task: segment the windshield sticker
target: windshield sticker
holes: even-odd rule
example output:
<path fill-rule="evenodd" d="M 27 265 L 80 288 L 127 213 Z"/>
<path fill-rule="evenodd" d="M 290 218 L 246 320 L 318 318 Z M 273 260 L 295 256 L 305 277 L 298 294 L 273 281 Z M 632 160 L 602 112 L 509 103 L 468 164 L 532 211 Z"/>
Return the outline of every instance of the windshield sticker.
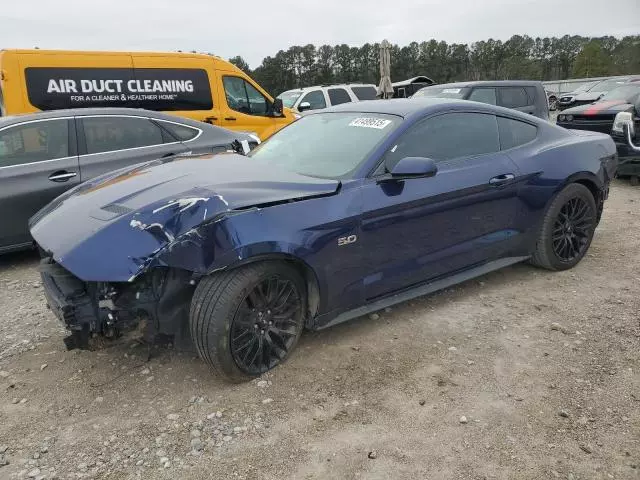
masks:
<path fill-rule="evenodd" d="M 379 129 L 383 129 L 393 122 L 390 120 L 375 118 L 357 118 L 349 123 L 349 126 L 353 127 L 372 128 Z"/>
<path fill-rule="evenodd" d="M 445 88 L 447 89 L 443 89 L 442 93 L 456 94 L 460 93 L 461 89 L 459 88 Z"/>

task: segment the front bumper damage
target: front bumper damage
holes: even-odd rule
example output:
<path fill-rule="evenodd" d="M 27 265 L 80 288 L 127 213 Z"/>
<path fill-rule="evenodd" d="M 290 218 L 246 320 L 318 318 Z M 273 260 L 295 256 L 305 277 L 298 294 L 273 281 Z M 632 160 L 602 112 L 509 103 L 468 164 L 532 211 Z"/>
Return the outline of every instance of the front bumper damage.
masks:
<path fill-rule="evenodd" d="M 64 340 L 67 349 L 88 349 L 92 347 L 92 340 L 99 338 L 117 338 L 126 333 L 136 333 L 143 342 L 153 343 L 159 335 L 164 335 L 183 338 L 187 333 L 187 324 L 189 307 L 194 287 L 191 273 L 178 269 L 156 268 L 131 283 L 85 282 L 78 278 L 58 264 L 51 257 L 45 256 L 40 262 L 40 272 L 47 305 L 70 333 Z"/>

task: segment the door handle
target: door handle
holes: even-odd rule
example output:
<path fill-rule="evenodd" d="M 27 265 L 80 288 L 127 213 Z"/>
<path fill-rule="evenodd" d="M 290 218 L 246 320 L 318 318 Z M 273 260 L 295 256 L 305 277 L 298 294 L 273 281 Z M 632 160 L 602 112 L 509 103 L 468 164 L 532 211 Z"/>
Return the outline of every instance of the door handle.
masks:
<path fill-rule="evenodd" d="M 50 175 L 48 178 L 50 181 L 59 182 L 65 182 L 72 178 L 77 176 L 77 172 L 57 171 Z"/>
<path fill-rule="evenodd" d="M 235 121 L 238 119 L 235 117 L 225 117 L 224 120 L 229 121 Z"/>
<path fill-rule="evenodd" d="M 205 118 L 205 122 L 212 124 L 214 124 L 214 122 L 218 121 L 218 118 L 214 116 L 210 116 Z"/>
<path fill-rule="evenodd" d="M 489 184 L 493 186 L 501 186 L 508 183 L 514 179 L 516 177 L 512 174 L 503 174 L 494 177 L 489 180 Z"/>

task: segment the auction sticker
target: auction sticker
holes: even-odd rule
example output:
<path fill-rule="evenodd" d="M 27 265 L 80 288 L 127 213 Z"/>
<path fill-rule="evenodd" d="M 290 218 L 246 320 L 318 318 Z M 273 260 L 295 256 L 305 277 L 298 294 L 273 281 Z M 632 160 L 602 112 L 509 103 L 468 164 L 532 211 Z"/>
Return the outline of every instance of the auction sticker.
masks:
<path fill-rule="evenodd" d="M 442 93 L 446 93 L 455 94 L 460 93 L 461 89 L 459 88 L 445 88 L 447 89 L 443 89 Z"/>
<path fill-rule="evenodd" d="M 350 122 L 348 126 L 354 127 L 358 127 L 379 129 L 383 129 L 387 126 L 392 123 L 391 120 L 382 119 L 376 118 L 366 118 L 357 118 Z"/>

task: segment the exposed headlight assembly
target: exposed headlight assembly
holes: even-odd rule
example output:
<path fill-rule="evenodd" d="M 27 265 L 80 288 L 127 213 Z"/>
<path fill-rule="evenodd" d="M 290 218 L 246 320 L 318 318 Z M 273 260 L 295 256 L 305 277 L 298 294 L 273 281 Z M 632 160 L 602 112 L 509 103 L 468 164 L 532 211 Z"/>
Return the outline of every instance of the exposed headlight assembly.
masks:
<path fill-rule="evenodd" d="M 612 128 L 612 132 L 622 135 L 624 134 L 624 125 L 628 125 L 630 135 L 632 138 L 635 136 L 635 132 L 632 113 L 628 112 L 619 112 L 614 119 L 614 123 Z"/>

